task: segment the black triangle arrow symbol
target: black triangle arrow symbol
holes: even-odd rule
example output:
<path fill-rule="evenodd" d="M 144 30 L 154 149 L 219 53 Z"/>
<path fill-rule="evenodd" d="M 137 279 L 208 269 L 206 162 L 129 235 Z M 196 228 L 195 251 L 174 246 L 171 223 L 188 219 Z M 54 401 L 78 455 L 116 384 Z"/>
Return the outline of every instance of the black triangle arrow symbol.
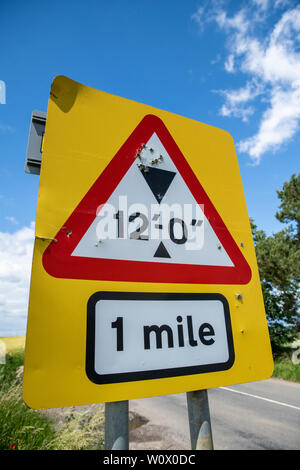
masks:
<path fill-rule="evenodd" d="M 165 247 L 163 243 L 161 242 L 158 247 L 154 255 L 154 257 L 167 258 L 171 258 L 171 257 Z"/>
<path fill-rule="evenodd" d="M 160 203 L 168 189 L 174 178 L 177 173 L 166 170 L 158 169 L 159 168 L 146 167 L 146 171 L 142 170 L 141 172 L 150 188 L 158 203 Z"/>

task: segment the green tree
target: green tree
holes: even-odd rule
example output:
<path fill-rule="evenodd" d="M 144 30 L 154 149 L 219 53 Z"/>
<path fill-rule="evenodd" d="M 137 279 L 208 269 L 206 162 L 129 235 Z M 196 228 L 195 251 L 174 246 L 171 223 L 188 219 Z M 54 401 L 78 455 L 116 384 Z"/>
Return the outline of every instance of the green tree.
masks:
<path fill-rule="evenodd" d="M 290 227 L 291 238 L 295 241 L 296 245 L 300 243 L 300 173 L 297 177 L 294 173 L 291 177 L 290 181 L 285 182 L 281 191 L 277 191 L 278 196 L 281 200 L 280 209 L 276 214 L 277 219 L 281 222 L 286 223 L 291 222 Z M 300 269 L 299 264 L 298 267 Z M 298 249 L 299 251 L 299 244 Z"/>
<path fill-rule="evenodd" d="M 272 347 L 274 354 L 280 353 L 286 343 L 293 341 L 299 333 L 299 290 L 300 268 L 300 175 L 292 175 L 290 181 L 284 183 L 282 190 L 277 192 L 281 202 L 276 216 L 282 223 L 290 223 L 286 228 L 268 237 L 263 230 L 259 230 L 252 219 L 251 224 L 256 253 L 270 334 Z"/>

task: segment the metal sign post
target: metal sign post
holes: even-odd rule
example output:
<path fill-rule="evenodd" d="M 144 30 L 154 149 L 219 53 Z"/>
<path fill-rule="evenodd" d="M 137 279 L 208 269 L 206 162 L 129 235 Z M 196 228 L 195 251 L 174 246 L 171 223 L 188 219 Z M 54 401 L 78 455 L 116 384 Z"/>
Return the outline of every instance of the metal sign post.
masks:
<path fill-rule="evenodd" d="M 128 414 L 129 406 L 129 402 L 127 401 L 109 402 L 105 403 L 105 450 L 129 450 L 129 419 Z"/>
<path fill-rule="evenodd" d="M 191 446 L 191 450 L 213 450 L 213 444 L 211 426 L 209 407 L 207 390 L 199 390 L 197 391 L 187 392 L 187 401 L 189 421 L 190 430 Z"/>
<path fill-rule="evenodd" d="M 213 444 L 208 397 L 207 390 L 199 390 L 197 391 L 187 392 L 187 403 L 191 445 L 191 450 L 213 450 Z M 118 402 L 106 402 L 105 407 L 105 450 L 129 450 L 129 401 L 120 401 Z"/>
<path fill-rule="evenodd" d="M 213 450 L 213 443 L 207 390 L 200 390 L 198 391 L 187 392 L 187 402 L 190 431 L 191 447 L 192 450 Z M 119 401 L 117 402 L 109 402 L 105 403 L 105 450 L 129 450 L 129 401 Z"/>

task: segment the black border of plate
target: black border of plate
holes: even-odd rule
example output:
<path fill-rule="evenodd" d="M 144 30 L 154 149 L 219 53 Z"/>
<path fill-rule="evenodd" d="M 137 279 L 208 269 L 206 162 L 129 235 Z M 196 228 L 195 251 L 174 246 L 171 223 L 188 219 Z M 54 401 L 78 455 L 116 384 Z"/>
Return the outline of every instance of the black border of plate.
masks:
<path fill-rule="evenodd" d="M 102 291 L 94 293 L 89 299 L 87 306 L 87 331 L 86 354 L 86 374 L 91 381 L 96 384 L 106 384 L 165 378 L 228 370 L 233 365 L 235 358 L 229 306 L 227 300 L 222 294 L 216 293 L 161 293 L 127 292 L 121 292 Z M 227 361 L 223 363 L 209 364 L 203 364 L 196 366 L 192 366 L 155 370 L 108 374 L 98 374 L 95 370 L 95 317 L 96 303 L 101 300 L 141 300 L 145 301 L 166 300 L 175 300 L 180 301 L 185 300 L 219 300 L 223 303 L 228 345 L 229 357 Z"/>

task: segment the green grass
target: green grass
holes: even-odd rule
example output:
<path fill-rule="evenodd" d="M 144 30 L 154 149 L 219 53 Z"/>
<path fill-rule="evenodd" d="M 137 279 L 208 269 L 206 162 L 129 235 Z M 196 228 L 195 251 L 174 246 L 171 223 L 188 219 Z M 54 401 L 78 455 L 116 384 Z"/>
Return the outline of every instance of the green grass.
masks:
<path fill-rule="evenodd" d="M 291 360 L 284 358 L 280 358 L 282 359 L 276 359 L 274 362 L 274 368 L 273 377 L 275 377 L 287 380 L 296 382 L 300 382 L 300 364 L 294 364 Z"/>
<path fill-rule="evenodd" d="M 19 449 L 26 449 L 35 450 L 45 448 L 55 437 L 55 432 L 54 427 L 51 421 L 37 412 L 28 408 L 24 403 L 22 397 L 22 386 L 20 378 L 16 378 L 16 373 L 23 364 L 24 358 L 24 353 L 20 350 L 6 354 L 6 363 L 0 365 L 0 450 Z"/>
<path fill-rule="evenodd" d="M 5 364 L 0 364 L 0 450 L 49 450 L 53 449 L 70 450 L 101 449 L 103 445 L 103 414 L 101 410 L 92 414 L 78 412 L 74 409 L 65 413 L 65 418 L 59 426 L 54 420 L 36 410 L 29 409 L 22 399 L 22 372 L 21 367 L 24 363 L 24 350 L 13 349 L 6 354 Z"/>

